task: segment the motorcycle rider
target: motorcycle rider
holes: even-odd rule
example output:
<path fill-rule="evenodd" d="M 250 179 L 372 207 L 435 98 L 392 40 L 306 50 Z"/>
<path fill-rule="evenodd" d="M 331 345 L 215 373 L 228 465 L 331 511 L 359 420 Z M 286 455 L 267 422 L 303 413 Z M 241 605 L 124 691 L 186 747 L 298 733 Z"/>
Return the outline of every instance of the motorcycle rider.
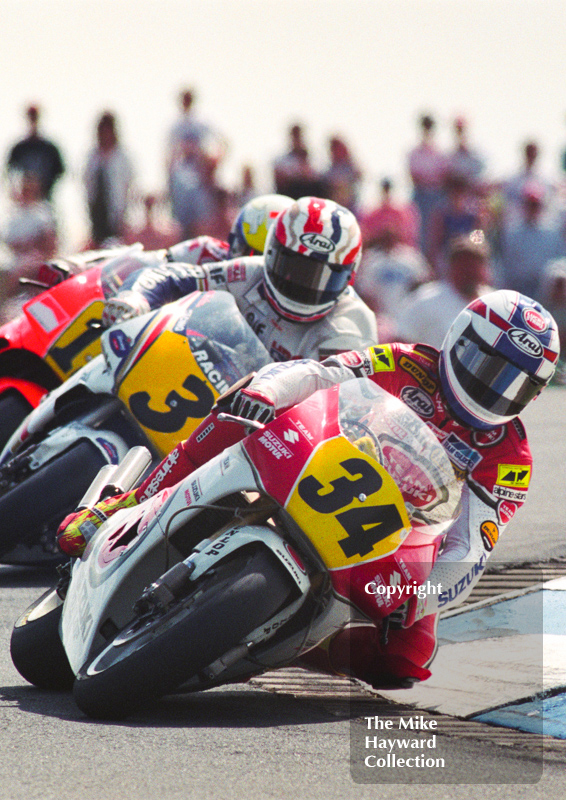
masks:
<path fill-rule="evenodd" d="M 314 358 L 321 360 L 337 352 L 362 348 L 377 340 L 376 320 L 373 314 L 350 285 L 361 259 L 361 232 L 352 212 L 332 201 L 313 197 L 305 197 L 291 202 L 275 219 L 267 234 L 264 255 L 244 256 L 213 264 L 188 265 L 177 263 L 165 263 L 147 268 L 129 277 L 118 294 L 106 302 L 102 323 L 110 325 L 149 311 L 195 291 L 226 290 L 233 295 L 241 313 L 276 362 L 300 358 Z M 261 221 L 258 216 L 245 235 L 249 245 L 254 243 L 254 232 Z"/>
<path fill-rule="evenodd" d="M 436 651 L 436 631 L 439 613 L 463 602 L 475 586 L 504 528 L 524 502 L 531 477 L 532 459 L 525 430 L 518 416 L 551 380 L 559 355 L 559 336 L 554 318 L 537 302 L 514 291 L 498 290 L 472 301 L 455 319 L 439 351 L 426 344 L 389 344 L 333 356 L 321 363 L 309 359 L 263 367 L 248 385 L 228 392 L 216 405 L 244 418 L 266 423 L 279 411 L 307 398 L 313 392 L 352 379 L 366 377 L 402 400 L 428 424 L 445 449 L 462 484 L 461 513 L 446 535 L 443 547 L 429 577 L 430 585 L 440 584 L 441 592 L 422 599 L 413 596 L 391 616 L 386 637 L 378 614 L 375 625 L 350 627 L 341 631 L 303 657 L 302 663 L 331 673 L 349 674 L 377 687 L 404 687 L 430 676 L 429 665 Z M 244 435 L 243 428 L 231 422 L 218 422 L 215 411 L 153 471 L 138 489 L 104 502 L 60 528 L 59 545 L 68 554 L 84 549 L 84 534 L 93 519 L 102 521 L 119 506 L 135 504 L 178 481 Z"/>
<path fill-rule="evenodd" d="M 202 235 L 177 243 L 166 250 L 143 251 L 140 244 L 118 251 L 116 262 L 107 266 L 105 280 L 109 285 L 105 295 L 112 298 L 105 303 L 102 321 L 106 328 L 117 322 L 145 313 L 150 310 L 143 295 L 137 292 L 129 292 L 126 283 L 122 281 L 120 274 L 131 259 L 135 259 L 139 265 L 134 273 L 129 265 L 126 274 L 130 284 L 146 270 L 159 269 L 167 264 L 169 271 L 184 273 L 183 268 L 171 266 L 178 263 L 196 266 L 224 261 L 242 256 L 263 254 L 267 233 L 278 213 L 288 207 L 294 201 L 285 195 L 269 194 L 255 197 L 243 206 L 234 221 L 226 242 L 207 235 Z"/>

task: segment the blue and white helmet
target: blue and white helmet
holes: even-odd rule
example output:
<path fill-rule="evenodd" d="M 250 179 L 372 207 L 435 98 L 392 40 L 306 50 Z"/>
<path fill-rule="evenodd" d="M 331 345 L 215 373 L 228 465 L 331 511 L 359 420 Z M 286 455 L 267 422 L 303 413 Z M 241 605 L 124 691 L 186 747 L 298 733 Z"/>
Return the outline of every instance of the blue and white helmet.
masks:
<path fill-rule="evenodd" d="M 557 325 L 552 316 L 537 302 L 515 291 L 499 290 L 483 296 L 473 301 L 456 317 L 443 342 L 439 364 L 441 384 L 447 404 L 459 421 L 476 429 L 490 429 L 513 419 L 539 394 L 554 374 L 560 349 Z"/>

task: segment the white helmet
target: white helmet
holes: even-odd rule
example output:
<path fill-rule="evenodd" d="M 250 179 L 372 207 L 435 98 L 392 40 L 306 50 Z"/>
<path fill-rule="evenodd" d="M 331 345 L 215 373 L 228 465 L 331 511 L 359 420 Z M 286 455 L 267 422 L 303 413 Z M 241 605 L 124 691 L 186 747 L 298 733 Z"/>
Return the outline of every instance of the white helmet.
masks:
<path fill-rule="evenodd" d="M 483 296 L 473 301 L 456 317 L 443 342 L 439 364 L 440 377 L 445 400 L 456 417 L 464 424 L 477 429 L 489 429 L 500 425 L 514 418 L 538 395 L 553 376 L 559 355 L 559 339 L 557 326 L 552 316 L 537 302 L 515 291 L 499 290 Z"/>
<path fill-rule="evenodd" d="M 278 216 L 267 237 L 264 268 L 266 295 L 273 306 L 282 316 L 294 321 L 308 322 L 321 318 L 328 314 L 346 288 L 360 263 L 362 246 L 360 228 L 354 216 L 349 210 L 333 201 L 314 197 L 303 197 L 296 201 Z"/>
<path fill-rule="evenodd" d="M 269 230 L 278 214 L 290 206 L 293 202 L 292 198 L 279 194 L 270 194 L 256 197 L 246 203 L 242 208 L 233 224 L 228 237 L 229 251 L 229 259 L 243 256 L 263 254 L 267 235 Z"/>

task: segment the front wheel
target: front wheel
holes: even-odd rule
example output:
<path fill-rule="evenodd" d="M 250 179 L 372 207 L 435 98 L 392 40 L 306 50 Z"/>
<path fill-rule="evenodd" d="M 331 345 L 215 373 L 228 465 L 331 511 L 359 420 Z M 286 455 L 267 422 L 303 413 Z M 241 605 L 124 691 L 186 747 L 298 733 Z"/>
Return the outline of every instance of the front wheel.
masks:
<path fill-rule="evenodd" d="M 17 621 L 12 632 L 10 650 L 13 664 L 25 680 L 41 689 L 60 690 L 68 690 L 72 688 L 75 677 L 70 665 L 59 634 L 59 624 L 63 607 L 63 602 L 56 589 L 50 589 L 31 605 Z"/>
<path fill-rule="evenodd" d="M 11 549 L 22 543 L 27 549 L 40 544 L 46 555 L 52 559 L 63 559 L 56 551 L 55 536 L 58 526 L 65 516 L 74 509 L 102 466 L 107 463 L 98 449 L 89 441 L 81 440 L 11 488 L 0 499 L 0 557 L 9 554 Z M 4 563 L 26 563 L 10 558 Z"/>
<path fill-rule="evenodd" d="M 89 718 L 120 719 L 134 711 L 143 703 L 166 694 L 199 673 L 245 639 L 250 632 L 271 618 L 287 599 L 292 589 L 292 581 L 280 563 L 266 548 L 240 550 L 198 579 L 190 594 L 164 615 L 141 617 L 119 633 L 91 662 L 83 666 L 77 676 L 73 691 L 77 705 Z"/>

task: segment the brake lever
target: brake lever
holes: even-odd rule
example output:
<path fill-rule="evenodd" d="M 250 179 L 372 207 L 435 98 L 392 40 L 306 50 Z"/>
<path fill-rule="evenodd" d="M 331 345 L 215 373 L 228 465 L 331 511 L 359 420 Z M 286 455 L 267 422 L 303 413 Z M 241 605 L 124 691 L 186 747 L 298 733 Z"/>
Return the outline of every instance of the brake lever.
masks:
<path fill-rule="evenodd" d="M 219 412 L 217 415 L 217 419 L 221 422 L 233 422 L 254 430 L 262 430 L 266 427 L 264 424 L 253 420 L 246 419 L 246 418 L 230 414 L 226 412 Z"/>

